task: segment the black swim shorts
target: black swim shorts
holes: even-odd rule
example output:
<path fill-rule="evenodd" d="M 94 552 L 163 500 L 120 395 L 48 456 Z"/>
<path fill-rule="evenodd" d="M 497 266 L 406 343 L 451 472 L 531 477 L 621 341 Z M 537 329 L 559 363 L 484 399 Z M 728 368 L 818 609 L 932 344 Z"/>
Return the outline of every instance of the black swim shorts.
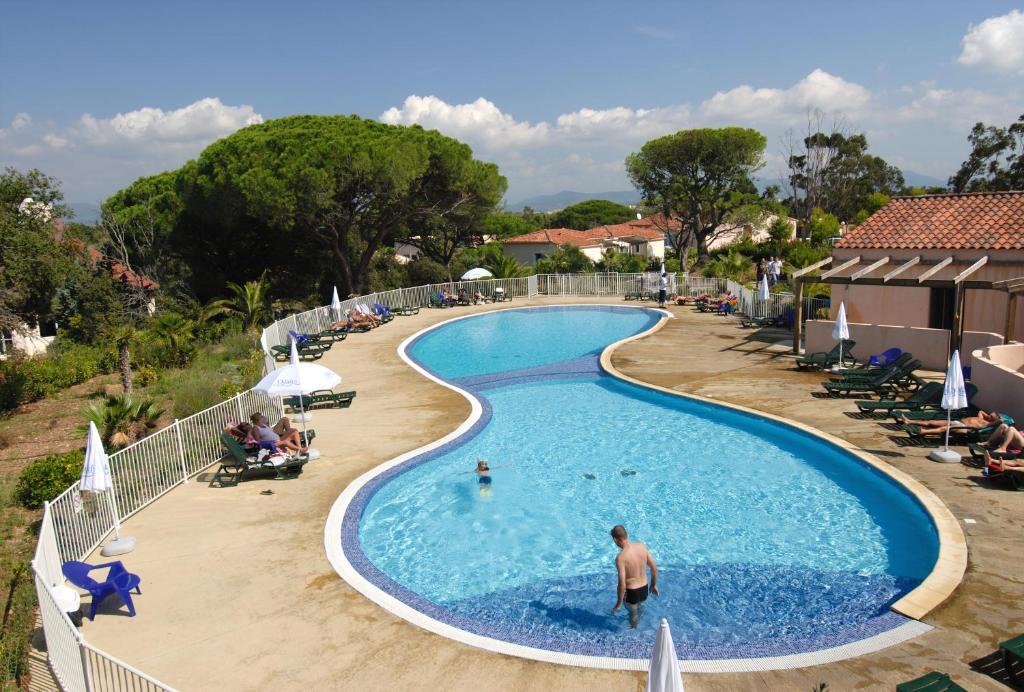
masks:
<path fill-rule="evenodd" d="M 624 602 L 635 605 L 644 602 L 648 597 L 649 589 L 649 585 L 643 585 L 645 586 L 626 590 Z"/>

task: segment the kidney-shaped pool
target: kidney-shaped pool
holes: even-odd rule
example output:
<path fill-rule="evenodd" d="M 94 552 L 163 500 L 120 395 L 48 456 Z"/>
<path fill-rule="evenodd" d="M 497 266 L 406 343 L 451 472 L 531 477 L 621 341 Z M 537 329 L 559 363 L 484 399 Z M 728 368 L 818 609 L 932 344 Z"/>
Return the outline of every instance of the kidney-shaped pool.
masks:
<path fill-rule="evenodd" d="M 669 620 L 681 660 L 757 659 L 826 650 L 902 630 L 907 637 L 923 628 L 888 608 L 930 574 L 939 551 L 936 530 L 924 507 L 899 483 L 824 439 L 761 416 L 639 387 L 602 373 L 598 355 L 609 344 L 653 327 L 664 315 L 656 310 L 605 306 L 508 309 L 451 321 L 413 337 L 402 348 L 420 368 L 476 398 L 478 417 L 455 438 L 385 466 L 364 478 L 345 508 L 339 539 L 345 560 L 363 578 L 362 590 L 440 631 L 468 633 L 465 641 L 513 653 L 547 652 L 617 660 L 648 659 L 660 617 Z M 639 627 L 631 628 L 624 612 L 611 613 L 616 594 L 615 554 L 608 530 L 619 522 L 648 547 L 659 565 L 661 596 L 647 599 Z M 492 484 L 482 486 L 473 472 L 476 458 L 486 459 L 492 468 Z"/>

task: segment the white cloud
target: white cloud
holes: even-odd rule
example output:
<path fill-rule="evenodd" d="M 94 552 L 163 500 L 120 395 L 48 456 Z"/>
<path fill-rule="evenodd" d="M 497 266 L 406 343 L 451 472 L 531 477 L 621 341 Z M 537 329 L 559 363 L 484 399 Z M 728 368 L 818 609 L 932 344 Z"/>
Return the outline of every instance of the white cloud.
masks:
<path fill-rule="evenodd" d="M 937 88 L 928 83 L 922 85 L 923 91 L 910 102 L 895 110 L 895 121 L 936 121 L 955 130 L 962 131 L 965 138 L 968 129 L 976 122 L 983 121 L 991 125 L 1004 125 L 1014 119 L 1020 99 L 1020 93 L 1012 90 L 998 95 L 975 89 L 956 90 Z M 911 89 L 911 93 L 918 93 L 918 90 Z"/>
<path fill-rule="evenodd" d="M 621 107 L 599 110 L 584 108 L 574 112 L 557 116 L 557 133 L 563 137 L 590 138 L 613 136 L 618 135 L 633 140 L 650 138 L 671 133 L 683 128 L 690 119 L 690 107 L 684 103 L 680 105 L 647 109 L 636 109 Z"/>
<path fill-rule="evenodd" d="M 820 69 L 816 69 L 788 89 L 770 88 L 756 88 L 744 85 L 725 91 L 720 91 L 700 105 L 702 113 L 707 116 L 747 120 L 786 119 L 810 109 L 849 114 L 855 114 L 864 110 L 872 99 L 871 92 L 866 88 Z"/>
<path fill-rule="evenodd" d="M 633 32 L 646 37 L 666 41 L 670 41 L 674 40 L 674 34 L 666 30 L 655 27 L 643 25 L 633 27 Z"/>
<path fill-rule="evenodd" d="M 452 105 L 435 96 L 422 97 L 414 95 L 406 98 L 401 108 L 391 107 L 380 116 L 381 121 L 390 124 L 412 125 L 417 124 L 430 129 L 436 129 L 447 135 L 496 148 L 538 145 L 547 139 L 549 127 L 545 122 L 533 126 L 528 122 L 516 120 L 511 116 L 503 112 L 492 102 L 481 97 L 471 103 Z"/>
<path fill-rule="evenodd" d="M 28 113 L 17 114 L 8 128 L 0 128 L 0 159 L 19 168 L 37 167 L 64 181 L 65 197 L 74 201 L 99 201 L 140 176 L 175 168 L 200 153 L 206 145 L 245 126 L 262 122 L 264 118 L 249 105 L 228 106 L 216 98 L 205 98 L 180 108 L 166 111 L 159 108 L 145 107 L 107 117 L 84 114 L 65 128 L 57 127 L 50 123 L 36 123 Z"/>
<path fill-rule="evenodd" d="M 962 65 L 984 67 L 1006 72 L 1024 72 L 1024 13 L 1015 9 L 1004 15 L 989 18 L 977 25 L 971 25 L 961 42 L 962 50 L 958 60 Z"/>

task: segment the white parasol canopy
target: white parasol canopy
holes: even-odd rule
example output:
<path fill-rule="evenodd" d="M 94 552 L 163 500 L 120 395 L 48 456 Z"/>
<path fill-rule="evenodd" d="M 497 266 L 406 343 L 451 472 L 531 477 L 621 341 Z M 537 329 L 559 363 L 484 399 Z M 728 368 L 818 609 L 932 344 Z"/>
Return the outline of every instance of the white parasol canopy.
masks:
<path fill-rule="evenodd" d="M 484 268 L 477 267 L 469 270 L 462 275 L 461 280 L 474 280 L 488 278 L 492 278 L 493 274 L 488 270 Z"/>
<path fill-rule="evenodd" d="M 270 396 L 290 396 L 306 394 L 316 390 L 324 389 L 329 390 L 341 383 L 341 377 L 328 368 L 312 363 L 299 362 L 294 338 L 291 342 L 291 355 L 289 364 L 285 366 L 274 370 L 266 375 L 253 389 L 264 392 Z"/>
<path fill-rule="evenodd" d="M 103 493 L 109 492 L 109 505 L 112 517 L 115 538 L 107 543 L 101 552 L 106 556 L 123 554 L 131 551 L 136 543 L 134 537 L 120 536 L 119 514 L 109 461 L 97 428 L 91 420 L 89 425 L 84 463 L 79 485 L 79 492 Z"/>
<path fill-rule="evenodd" d="M 341 307 L 341 303 L 336 285 L 335 287 L 334 285 L 330 307 L 333 312 L 335 319 L 340 319 Z"/>
<path fill-rule="evenodd" d="M 968 400 L 958 350 L 954 350 L 950 360 L 946 376 L 941 406 L 947 410 L 947 428 L 944 447 L 929 454 L 929 458 L 938 461 L 948 463 L 959 463 L 961 459 L 961 454 L 949 449 L 949 426 L 951 422 L 951 411 L 968 407 Z"/>
<path fill-rule="evenodd" d="M 663 618 L 660 625 L 653 649 L 646 688 L 646 692 L 683 692 L 684 688 L 681 676 L 676 652 L 667 620 Z"/>
<path fill-rule="evenodd" d="M 761 280 L 759 284 L 758 296 L 760 300 L 765 301 L 769 300 L 770 296 L 770 292 L 768 283 L 767 274 L 763 274 Z"/>

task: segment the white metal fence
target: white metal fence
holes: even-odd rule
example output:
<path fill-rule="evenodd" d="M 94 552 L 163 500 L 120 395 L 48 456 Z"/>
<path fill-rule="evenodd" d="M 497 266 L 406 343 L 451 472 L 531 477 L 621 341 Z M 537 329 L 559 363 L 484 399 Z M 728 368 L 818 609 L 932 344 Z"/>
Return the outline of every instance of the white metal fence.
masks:
<path fill-rule="evenodd" d="M 119 511 L 119 520 L 125 519 L 223 457 L 220 436 L 226 422 L 245 420 L 252 412 L 261 411 L 274 420 L 283 413 L 281 402 L 262 393 L 250 390 L 171 425 L 111 455 L 109 459 L 114 488 L 111 493 L 80 495 L 77 482 L 45 507 L 35 555 L 32 565 L 51 667 L 62 688 L 73 691 L 156 690 L 173 689 L 88 644 L 60 607 L 53 591 L 65 582 L 60 565 L 69 560 L 82 560 L 92 552 L 113 528 L 112 498 Z"/>
<path fill-rule="evenodd" d="M 795 295 L 790 292 L 777 292 L 771 293 L 767 301 L 760 299 L 757 290 L 748 287 L 731 280 L 726 280 L 726 291 L 738 297 L 738 311 L 751 317 L 760 318 L 778 318 L 794 307 Z M 803 319 L 813 319 L 818 310 L 829 306 L 829 299 L 813 298 L 803 298 Z"/>

